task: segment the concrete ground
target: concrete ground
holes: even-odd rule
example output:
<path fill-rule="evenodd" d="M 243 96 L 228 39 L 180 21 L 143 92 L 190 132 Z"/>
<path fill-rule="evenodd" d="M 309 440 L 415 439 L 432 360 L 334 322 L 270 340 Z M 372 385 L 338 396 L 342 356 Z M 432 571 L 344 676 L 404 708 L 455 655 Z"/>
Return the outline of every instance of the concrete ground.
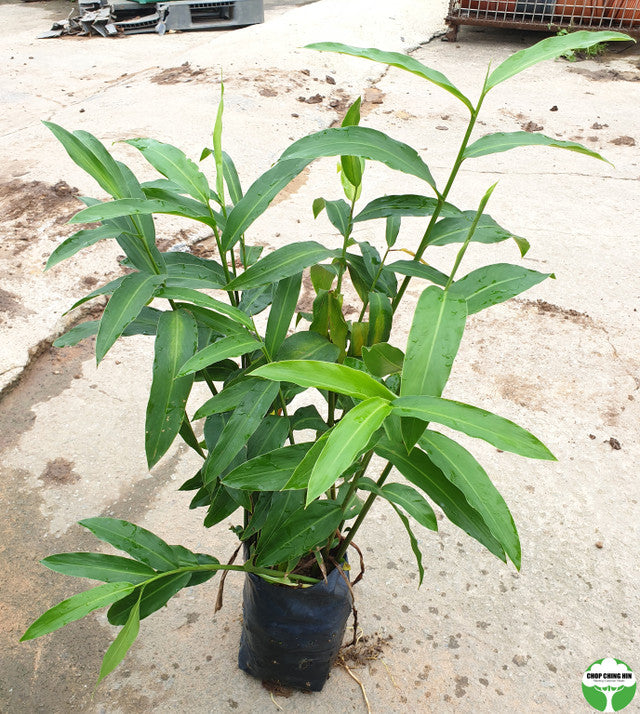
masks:
<path fill-rule="evenodd" d="M 178 446 L 149 474 L 144 465 L 142 423 L 151 363 L 150 340 L 136 337 L 116 346 L 96 371 L 91 344 L 53 351 L 49 344 L 74 318 L 61 315 L 79 296 L 117 274 L 117 248 L 102 243 L 43 275 L 45 257 L 71 229 L 64 222 L 76 209 L 73 192 L 100 196 L 98 187 L 75 167 L 40 123 L 41 118 L 90 131 L 106 142 L 142 135 L 174 142 L 195 158 L 210 141 L 222 67 L 225 81 L 225 147 L 234 157 L 246 186 L 271 164 L 291 140 L 339 120 L 348 104 L 362 93 L 364 121 L 418 148 L 440 182 L 454 156 L 465 121 L 454 98 L 413 76 L 358 60 L 305 51 L 304 43 L 327 39 L 405 51 L 444 72 L 473 98 L 490 60 L 495 63 L 537 39 L 533 34 L 465 28 L 455 44 L 439 42 L 447 3 L 352 1 L 325 0 L 289 10 L 276 6 L 264 25 L 233 32 L 41 41 L 32 39 L 60 16 L 60 4 L 0 4 L 0 63 L 6 68 L 0 81 L 0 321 L 2 552 L 0 710 L 15 714 L 182 712 L 366 712 L 362 691 L 346 669 L 337 666 L 322 694 L 274 696 L 236 668 L 242 578 L 228 577 L 224 609 L 214 616 L 215 582 L 182 593 L 163 611 L 142 622 L 141 635 L 122 666 L 92 693 L 100 660 L 114 633 L 101 612 L 40 640 L 18 645 L 18 637 L 39 613 L 83 586 L 38 566 L 39 559 L 53 552 L 94 549 L 96 543 L 74 523 L 85 516 L 108 515 L 130 519 L 175 542 L 224 557 L 234 549 L 234 537 L 222 527 L 207 532 L 177 486 L 198 467 L 190 453 Z M 500 178 L 488 212 L 533 245 L 523 264 L 557 275 L 519 299 L 472 317 L 447 395 L 489 408 L 522 424 L 541 437 L 558 457 L 558 463 L 529 462 L 474 442 L 473 448 L 509 503 L 520 531 L 524 556 L 521 574 L 505 566 L 443 520 L 439 533 L 419 532 L 427 575 L 420 591 L 405 534 L 389 508 L 378 505 L 358 540 L 366 555 L 367 574 L 356 590 L 362 630 L 377 651 L 347 665 L 364 686 L 373 712 L 588 712 L 579 686 L 583 671 L 596 659 L 614 655 L 640 672 L 638 640 L 640 490 L 637 479 L 640 366 L 639 300 L 640 55 L 634 50 L 577 63 L 547 62 L 497 88 L 486 103 L 478 134 L 541 127 L 551 136 L 578 140 L 605 154 L 614 166 L 553 149 L 524 149 L 478 160 L 466 168 L 451 200 L 472 209 L 488 186 Z M 316 195 L 338 198 L 334 160 L 324 160 L 305 172 L 255 225 L 251 235 L 271 247 L 308 236 L 327 244 L 336 239 L 329 223 L 311 218 L 310 202 Z M 185 242 L 201 252 L 209 247 L 206 233 L 178 220 L 158 220 L 164 246 Z M 366 169 L 369 195 L 415 191 L 414 181 L 371 165 Z M 489 261 L 517 262 L 515 245 L 470 250 L 463 272 Z M 150 175 L 131 147 L 116 143 L 113 153 Z M 402 319 L 405 330 L 420 286 L 412 282 Z M 402 245 L 410 247 L 420 227 L 407 222 Z M 381 243 L 375 226 L 366 226 L 358 237 Z M 450 266 L 451 252 L 432 255 L 435 265 Z"/>

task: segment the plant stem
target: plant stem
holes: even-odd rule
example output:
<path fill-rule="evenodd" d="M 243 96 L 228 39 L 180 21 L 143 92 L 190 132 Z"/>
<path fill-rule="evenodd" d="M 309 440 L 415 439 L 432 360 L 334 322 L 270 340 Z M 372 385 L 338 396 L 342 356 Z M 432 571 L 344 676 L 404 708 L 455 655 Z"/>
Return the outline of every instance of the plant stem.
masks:
<path fill-rule="evenodd" d="M 351 202 L 349 216 L 349 224 L 343 241 L 342 252 L 336 286 L 336 294 L 340 294 L 342 280 L 346 267 L 346 254 L 349 240 L 352 230 L 353 222 L 352 222 L 355 204 L 357 199 L 356 194 L 355 192 Z"/>
<path fill-rule="evenodd" d="M 377 496 L 375 493 L 371 493 L 363 506 L 361 511 L 346 537 L 342 542 L 335 557 L 338 562 L 343 558 L 350 544 L 368 513 Z M 377 486 L 382 486 L 389 474 L 392 468 L 392 464 L 388 462 L 377 481 Z"/>
<path fill-rule="evenodd" d="M 423 236 L 413 259 L 415 262 L 419 262 L 423 255 L 429 243 L 429 239 L 433 228 L 439 216 L 457 175 L 464 160 L 464 155 L 479 113 L 486 93 L 483 91 L 475 108 L 471 113 L 470 120 L 444 190 L 438 197 L 438 202 Z M 394 314 L 399 305 L 412 277 L 406 275 L 392 304 Z"/>

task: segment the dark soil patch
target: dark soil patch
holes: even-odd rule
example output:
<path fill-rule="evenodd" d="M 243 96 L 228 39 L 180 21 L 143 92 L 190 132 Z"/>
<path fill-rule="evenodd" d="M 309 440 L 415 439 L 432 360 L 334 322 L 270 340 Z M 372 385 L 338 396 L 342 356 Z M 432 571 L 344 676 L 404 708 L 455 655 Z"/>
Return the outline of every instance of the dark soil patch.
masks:
<path fill-rule="evenodd" d="M 605 69 L 593 70 L 581 67 L 569 67 L 569 70 L 582 75 L 593 81 L 629 81 L 633 82 L 640 81 L 640 72 L 636 71 L 623 71 L 610 68 Z"/>
<path fill-rule="evenodd" d="M 74 463 L 60 457 L 53 460 L 48 461 L 45 469 L 38 478 L 49 485 L 66 485 L 74 483 L 80 480 L 80 476 L 73 470 Z"/>
<path fill-rule="evenodd" d="M 6 316 L 11 316 L 13 317 L 31 314 L 32 311 L 24 307 L 20 300 L 19 296 L 15 294 L 0 288 L 0 322 L 4 321 Z"/>
<path fill-rule="evenodd" d="M 3 221 L 22 218 L 32 221 L 37 219 L 40 223 L 43 217 L 55 216 L 57 223 L 62 223 L 67 221 L 78 206 L 76 198 L 79 192 L 77 188 L 69 186 L 65 181 L 60 181 L 53 186 L 39 181 L 24 182 L 18 179 L 0 184 L 0 208 Z"/>
<path fill-rule="evenodd" d="M 380 657 L 384 652 L 389 643 L 393 639 L 392 635 L 382 636 L 377 632 L 372 635 L 364 635 L 358 639 L 355 645 L 349 645 L 342 648 L 337 662 L 352 663 L 363 666 Z"/>
<path fill-rule="evenodd" d="M 557 316 L 566 320 L 570 320 L 579 324 L 584 324 L 591 323 L 591 317 L 586 313 L 580 312 L 576 310 L 564 308 L 540 299 L 536 300 L 517 300 L 517 302 L 526 307 L 532 307 L 536 308 L 539 314 L 545 314 Z"/>
<path fill-rule="evenodd" d="M 188 61 L 179 66 L 165 69 L 152 76 L 150 82 L 161 85 L 166 85 L 190 82 L 194 81 L 201 82 L 212 81 L 213 75 L 210 71 L 202 68 L 192 68 Z"/>

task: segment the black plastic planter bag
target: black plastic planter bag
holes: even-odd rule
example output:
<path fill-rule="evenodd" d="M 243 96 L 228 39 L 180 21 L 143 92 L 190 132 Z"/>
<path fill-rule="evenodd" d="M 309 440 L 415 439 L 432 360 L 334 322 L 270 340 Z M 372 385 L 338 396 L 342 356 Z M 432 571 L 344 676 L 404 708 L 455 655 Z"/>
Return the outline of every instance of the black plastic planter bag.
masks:
<path fill-rule="evenodd" d="M 342 642 L 352 604 L 350 590 L 336 567 L 327 577 L 327 582 L 321 581 L 308 588 L 296 588 L 268 583 L 258 576 L 247 574 L 243 594 L 243 623 L 238 663 L 239 668 L 257 678 L 304 690 L 320 691 L 323 687 Z"/>

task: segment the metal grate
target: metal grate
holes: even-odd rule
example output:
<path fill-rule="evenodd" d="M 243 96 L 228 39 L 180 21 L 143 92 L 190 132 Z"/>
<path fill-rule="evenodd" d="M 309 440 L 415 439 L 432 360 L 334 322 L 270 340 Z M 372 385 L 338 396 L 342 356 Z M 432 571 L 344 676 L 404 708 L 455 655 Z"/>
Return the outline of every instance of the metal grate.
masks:
<path fill-rule="evenodd" d="M 451 0 L 447 19 L 450 29 L 446 39 L 455 40 L 459 25 L 465 24 L 470 25 L 491 26 L 544 31 L 556 31 L 563 28 L 572 29 L 612 29 L 640 36 L 640 0 Z"/>

